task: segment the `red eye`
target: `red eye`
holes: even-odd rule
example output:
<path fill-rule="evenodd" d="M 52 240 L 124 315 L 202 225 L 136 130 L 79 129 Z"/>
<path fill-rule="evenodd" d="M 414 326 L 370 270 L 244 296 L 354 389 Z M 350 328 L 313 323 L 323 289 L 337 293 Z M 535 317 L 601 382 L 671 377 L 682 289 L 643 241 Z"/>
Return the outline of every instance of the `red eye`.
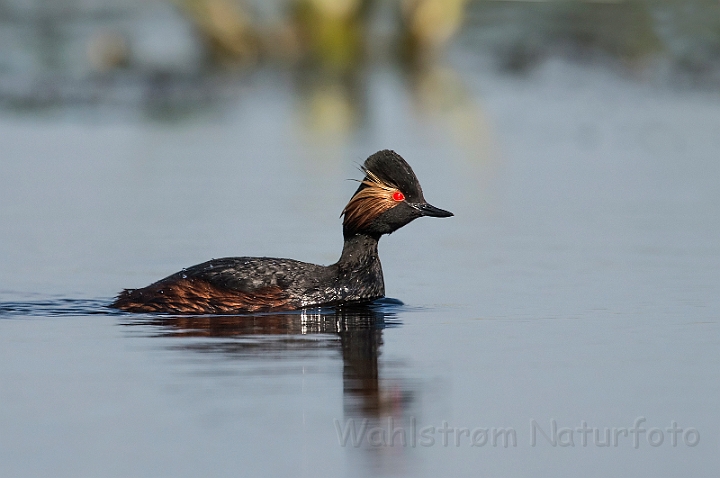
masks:
<path fill-rule="evenodd" d="M 395 201 L 399 202 L 405 200 L 405 197 L 403 193 L 399 191 L 395 191 L 392 195 L 392 199 Z"/>

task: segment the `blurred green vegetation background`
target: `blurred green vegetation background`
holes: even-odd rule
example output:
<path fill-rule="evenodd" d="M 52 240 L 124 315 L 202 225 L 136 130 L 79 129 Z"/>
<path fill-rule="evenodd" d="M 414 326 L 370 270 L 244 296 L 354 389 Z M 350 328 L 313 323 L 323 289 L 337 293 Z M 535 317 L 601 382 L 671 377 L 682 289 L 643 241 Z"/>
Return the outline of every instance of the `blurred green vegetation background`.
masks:
<path fill-rule="evenodd" d="M 340 88 L 350 99 L 356 95 L 366 69 L 380 64 L 401 70 L 417 85 L 437 78 L 437 65 L 480 65 L 516 75 L 526 75 L 553 56 L 581 62 L 600 62 L 649 81 L 663 81 L 712 88 L 720 87 L 720 2 L 714 0 L 678 1 L 661 0 L 601 1 L 367 0 L 0 0 L 0 109 L 30 111 L 72 105 L 98 104 L 147 107 L 159 111 L 181 111 L 222 99 L 241 77 L 264 68 L 289 73 L 302 85 L 327 91 Z"/>

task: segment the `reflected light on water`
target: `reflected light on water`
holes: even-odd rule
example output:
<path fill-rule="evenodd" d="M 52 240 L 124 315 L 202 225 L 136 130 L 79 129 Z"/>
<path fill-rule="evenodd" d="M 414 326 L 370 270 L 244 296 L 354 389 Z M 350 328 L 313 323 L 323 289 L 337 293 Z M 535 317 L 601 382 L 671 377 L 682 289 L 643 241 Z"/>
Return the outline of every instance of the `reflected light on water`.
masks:
<path fill-rule="evenodd" d="M 336 350 L 342 361 L 343 404 L 344 417 L 335 417 L 343 425 L 350 419 L 359 424 L 366 419 L 367 429 L 379 426 L 385 426 L 389 419 L 398 426 L 408 424 L 412 406 L 419 391 L 402 378 L 402 371 L 394 370 L 394 378 L 385 378 L 379 360 L 383 346 L 383 333 L 388 328 L 401 327 L 396 314 L 402 303 L 393 299 L 380 299 L 372 304 L 330 309 L 312 309 L 289 313 L 249 315 L 195 316 L 152 316 L 123 321 L 124 325 L 130 327 L 142 326 L 149 335 L 159 337 L 172 337 L 179 342 L 168 345 L 170 349 L 207 354 L 229 360 L 242 358 L 248 365 L 256 361 L 258 366 L 269 360 L 293 363 L 300 357 L 316 351 Z M 389 450 L 370 446 L 368 440 L 363 440 L 361 448 L 368 461 L 365 465 L 372 469 L 405 467 L 402 456 Z M 203 338 L 208 340 L 196 341 L 189 338 Z"/>

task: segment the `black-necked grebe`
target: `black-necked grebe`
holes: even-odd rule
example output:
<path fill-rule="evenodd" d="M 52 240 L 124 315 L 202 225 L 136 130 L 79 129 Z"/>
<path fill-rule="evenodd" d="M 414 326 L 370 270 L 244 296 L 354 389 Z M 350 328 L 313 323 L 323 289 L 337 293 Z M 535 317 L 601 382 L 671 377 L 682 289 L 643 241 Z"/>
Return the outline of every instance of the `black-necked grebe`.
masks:
<path fill-rule="evenodd" d="M 411 168 L 403 158 L 393 151 L 384 150 L 371 155 L 362 166 L 365 176 L 359 187 L 342 212 L 344 243 L 342 254 L 337 263 L 327 266 L 316 265 L 290 259 L 242 257 L 216 259 L 188 268 L 141 289 L 124 289 L 110 307 L 133 312 L 162 312 L 186 314 L 214 314 L 298 309 L 311 306 L 336 305 L 372 301 L 384 296 L 384 281 L 378 253 L 378 239 L 385 234 L 389 234 L 421 216 L 450 217 L 452 213 L 432 206 L 425 201 L 420 184 Z"/>

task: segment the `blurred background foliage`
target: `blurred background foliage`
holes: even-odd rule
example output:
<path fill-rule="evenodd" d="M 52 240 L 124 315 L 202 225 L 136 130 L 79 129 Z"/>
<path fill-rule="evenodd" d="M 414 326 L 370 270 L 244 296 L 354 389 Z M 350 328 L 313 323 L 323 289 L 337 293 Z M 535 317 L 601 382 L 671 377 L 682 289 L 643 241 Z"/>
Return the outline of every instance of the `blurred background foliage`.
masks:
<path fill-rule="evenodd" d="M 362 113 L 363 73 L 375 65 L 389 65 L 406 73 L 411 85 L 426 93 L 435 83 L 456 84 L 447 66 L 477 61 L 513 75 L 526 75 L 548 58 L 559 56 L 575 61 L 602 61 L 623 71 L 659 81 L 679 81 L 711 88 L 720 87 L 720 2 L 714 0 L 540 1 L 439 0 L 0 0 L 0 109 L 33 110 L 80 104 L 141 105 L 155 111 L 190 109 L 222 99 L 237 86 L 237 80 L 258 69 L 270 69 L 293 74 L 301 91 L 313 90 L 321 97 L 309 100 L 308 107 L 337 111 L 327 126 L 350 127 Z M 449 61 L 447 52 L 462 52 L 461 60 Z M 446 90 L 442 97 L 425 99 L 431 103 L 444 103 Z"/>

